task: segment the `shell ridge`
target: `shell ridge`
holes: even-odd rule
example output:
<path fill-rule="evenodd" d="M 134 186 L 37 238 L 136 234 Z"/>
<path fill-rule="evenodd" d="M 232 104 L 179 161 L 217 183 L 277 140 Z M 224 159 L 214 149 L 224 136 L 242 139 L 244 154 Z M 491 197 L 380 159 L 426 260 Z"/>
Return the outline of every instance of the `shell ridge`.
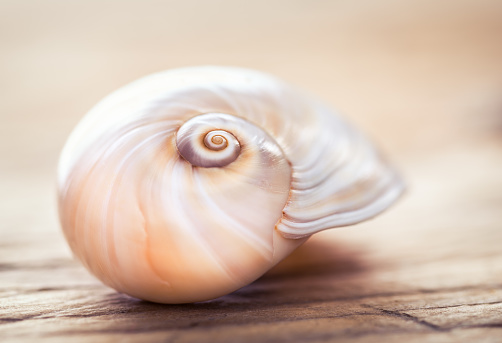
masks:
<path fill-rule="evenodd" d="M 255 234 L 246 230 L 244 226 L 230 216 L 220 207 L 214 202 L 205 190 L 201 180 L 197 173 L 195 173 L 194 178 L 198 187 L 198 189 L 202 192 L 198 195 L 204 199 L 205 203 L 210 204 L 211 208 L 216 212 L 223 222 L 227 221 L 232 226 L 236 228 L 235 232 L 242 237 L 254 243 L 260 245 L 256 250 L 262 254 L 264 258 L 270 259 L 271 250 L 270 245 L 268 242 L 262 239 Z"/>
<path fill-rule="evenodd" d="M 199 232 L 203 231 L 196 228 L 200 227 L 204 228 L 204 225 L 197 225 L 198 217 L 189 214 L 192 212 L 191 208 L 187 208 L 187 205 L 184 200 L 185 198 L 180 190 L 187 187 L 171 187 L 171 189 L 176 191 L 171 192 L 172 196 L 170 203 L 172 205 L 177 205 L 178 209 L 173 211 L 176 213 L 185 213 L 185 216 L 178 216 L 177 219 L 183 222 L 178 225 L 185 230 L 189 230 L 198 244 L 205 251 L 204 258 L 209 258 L 213 261 L 213 265 L 217 266 L 222 271 L 231 279 L 235 278 L 225 265 L 221 261 L 216 250 L 210 245 L 208 241 L 203 239 Z M 173 165 L 173 172 L 171 172 L 171 180 L 165 184 L 172 185 L 184 185 L 183 178 L 184 170 L 181 165 L 187 162 L 179 162 Z M 194 172 L 192 172 L 189 179 L 193 179 Z"/>
<path fill-rule="evenodd" d="M 392 205 L 403 193 L 404 186 L 402 184 L 399 186 L 395 186 L 386 191 L 377 201 L 373 201 L 369 205 L 352 211 L 341 213 L 335 213 L 310 222 L 291 221 L 286 217 L 279 223 L 278 228 L 285 237 L 292 239 L 298 239 L 303 238 L 317 232 L 337 227 L 341 227 L 356 224 L 374 217 Z"/>
<path fill-rule="evenodd" d="M 102 264 L 106 264 L 108 271 L 114 274 L 118 271 L 113 265 L 120 266 L 114 242 L 116 241 L 117 232 L 120 228 L 115 223 L 115 217 L 120 210 L 117 208 L 118 202 L 111 200 L 116 200 L 118 196 L 118 189 L 120 189 L 124 180 L 124 176 L 134 171 L 135 167 L 133 163 L 143 156 L 145 146 L 160 138 L 163 142 L 165 136 L 173 129 L 167 129 L 153 134 L 147 137 L 129 149 L 113 168 L 113 174 L 103 194 L 103 211 L 101 214 L 101 227 L 108 227 L 112 229 L 108 231 L 103 229 L 99 230 L 104 251 L 103 253 L 109 258 L 101 261 Z M 100 160 L 106 159 L 108 155 L 112 155 L 116 149 L 125 149 L 125 144 L 122 142 L 133 136 L 134 138 L 148 128 L 146 127 L 138 127 L 124 134 L 105 150 Z M 120 278 L 115 276 L 108 279 L 115 287 L 122 289 L 123 285 L 119 283 Z M 160 280 L 166 281 L 159 276 Z"/>

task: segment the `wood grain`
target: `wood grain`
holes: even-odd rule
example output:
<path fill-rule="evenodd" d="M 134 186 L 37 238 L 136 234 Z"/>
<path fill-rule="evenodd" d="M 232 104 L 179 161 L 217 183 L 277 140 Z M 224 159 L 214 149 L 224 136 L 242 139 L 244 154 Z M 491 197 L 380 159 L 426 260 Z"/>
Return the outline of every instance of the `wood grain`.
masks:
<path fill-rule="evenodd" d="M 0 2 L 0 117 L 0 216 L 0 341 L 98 342 L 307 342 L 502 342 L 502 63 L 502 3 L 498 1 L 384 1 L 340 2 L 304 1 L 203 2 L 109 1 L 68 2 L 52 0 L 42 2 L 5 0 Z M 408 192 L 398 204 L 383 215 L 365 224 L 320 233 L 262 278 L 232 294 L 208 302 L 171 306 L 144 302 L 119 294 L 94 279 L 72 256 L 59 230 L 54 185 L 57 156 L 73 126 L 95 102 L 112 90 L 149 72 L 195 64 L 238 65 L 267 71 L 280 76 L 329 102 L 380 144 L 408 180 Z"/>

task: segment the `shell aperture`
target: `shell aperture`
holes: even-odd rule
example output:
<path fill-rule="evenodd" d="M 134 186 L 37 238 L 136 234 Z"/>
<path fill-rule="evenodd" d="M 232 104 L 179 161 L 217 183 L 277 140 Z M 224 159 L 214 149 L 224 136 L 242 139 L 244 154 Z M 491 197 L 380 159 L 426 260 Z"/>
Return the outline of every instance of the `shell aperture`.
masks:
<path fill-rule="evenodd" d="M 324 105 L 303 95 L 288 85 L 266 74 L 245 69 L 221 67 L 195 67 L 163 72 L 139 80 L 111 94 L 87 114 L 72 133 L 62 153 L 58 169 L 59 208 L 63 231 L 74 253 L 90 271 L 106 284 L 120 291 L 139 298 L 162 303 L 179 303 L 206 300 L 226 294 L 255 280 L 300 245 L 313 233 L 334 227 L 353 224 L 374 216 L 392 204 L 402 192 L 403 186 L 397 174 L 366 139 Z"/>

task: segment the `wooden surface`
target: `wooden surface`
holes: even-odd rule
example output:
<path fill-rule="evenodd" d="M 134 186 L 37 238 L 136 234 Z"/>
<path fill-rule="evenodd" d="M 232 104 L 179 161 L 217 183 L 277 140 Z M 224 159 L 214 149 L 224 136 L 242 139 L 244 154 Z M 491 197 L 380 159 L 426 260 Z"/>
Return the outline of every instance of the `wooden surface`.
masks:
<path fill-rule="evenodd" d="M 351 342 L 502 342 L 502 3 L 498 1 L 344 1 L 162 2 L 152 1 L 1 1 L 0 6 L 0 218 L 0 341 L 97 342 L 109 341 L 222 342 L 338 341 Z M 103 286 L 74 261 L 58 226 L 54 181 L 58 154 L 71 129 L 90 107 L 112 90 L 143 75 L 168 68 L 203 64 L 237 65 L 268 71 L 293 83 L 333 105 L 381 145 L 408 180 L 408 192 L 399 204 L 383 215 L 367 223 L 318 234 L 267 275 L 235 293 L 204 303 L 170 306 L 137 301 Z"/>

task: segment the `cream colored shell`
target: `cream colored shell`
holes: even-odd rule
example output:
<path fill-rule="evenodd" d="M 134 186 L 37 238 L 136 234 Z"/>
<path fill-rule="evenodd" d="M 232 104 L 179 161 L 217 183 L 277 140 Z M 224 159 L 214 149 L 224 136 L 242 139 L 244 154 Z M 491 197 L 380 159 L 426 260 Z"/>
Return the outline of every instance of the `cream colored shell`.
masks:
<path fill-rule="evenodd" d="M 403 188 L 398 177 L 367 140 L 324 105 L 300 93 L 288 85 L 266 74 L 244 69 L 221 67 L 197 67 L 164 72 L 145 77 L 111 94 L 87 114 L 71 135 L 62 153 L 58 170 L 60 216 L 65 235 L 74 253 L 91 272 L 109 286 L 135 297 L 161 303 L 182 303 L 211 299 L 233 291 L 255 280 L 306 240 L 312 234 L 325 229 L 357 223 L 381 212 L 397 199 Z"/>

